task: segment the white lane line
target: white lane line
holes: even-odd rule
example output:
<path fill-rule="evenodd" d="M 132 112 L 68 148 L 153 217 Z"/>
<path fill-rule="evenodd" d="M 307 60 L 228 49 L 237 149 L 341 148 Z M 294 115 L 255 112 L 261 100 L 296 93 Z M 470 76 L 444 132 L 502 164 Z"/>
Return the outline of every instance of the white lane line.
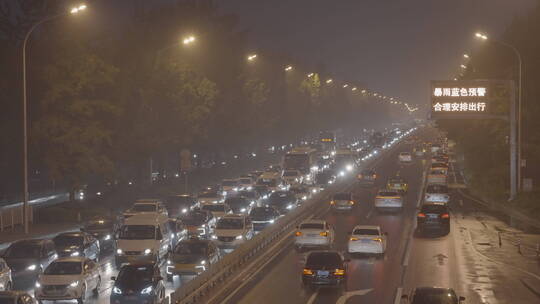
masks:
<path fill-rule="evenodd" d="M 373 213 L 374 208 L 371 208 L 365 218 L 368 219 L 370 218 Z"/>
<path fill-rule="evenodd" d="M 400 304 L 401 302 L 401 298 L 403 293 L 403 289 L 402 287 L 398 287 L 396 291 L 396 295 L 395 297 L 394 304 Z"/>
<path fill-rule="evenodd" d="M 345 304 L 349 298 L 353 297 L 354 296 L 362 296 L 372 291 L 374 289 L 372 288 L 368 289 L 358 290 L 353 291 L 349 291 L 340 297 L 336 303 L 337 304 Z"/>
<path fill-rule="evenodd" d="M 317 297 L 319 292 L 319 290 L 316 290 L 311 296 L 308 300 L 309 301 L 305 304 L 313 304 Z"/>

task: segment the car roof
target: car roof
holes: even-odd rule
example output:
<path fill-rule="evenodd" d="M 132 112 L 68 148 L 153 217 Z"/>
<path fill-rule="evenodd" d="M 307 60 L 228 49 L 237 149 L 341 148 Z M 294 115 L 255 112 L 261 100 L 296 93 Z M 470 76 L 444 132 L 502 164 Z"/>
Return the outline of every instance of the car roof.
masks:
<path fill-rule="evenodd" d="M 310 220 L 305 220 L 299 225 L 306 224 L 325 224 L 326 222 L 325 220 L 313 219 L 308 219 Z"/>
<path fill-rule="evenodd" d="M 353 228 L 353 231 L 357 229 L 369 229 L 378 230 L 376 229 L 380 230 L 380 226 L 374 225 L 358 225 Z"/>

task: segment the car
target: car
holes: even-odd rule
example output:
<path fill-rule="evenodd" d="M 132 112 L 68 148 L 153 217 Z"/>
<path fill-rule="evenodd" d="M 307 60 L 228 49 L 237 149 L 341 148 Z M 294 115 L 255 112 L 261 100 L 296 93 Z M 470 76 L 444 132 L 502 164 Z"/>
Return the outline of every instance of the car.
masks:
<path fill-rule="evenodd" d="M 405 300 L 411 304 L 423 304 L 427 303 L 432 304 L 459 304 L 465 301 L 465 297 L 461 296 L 458 297 L 455 292 L 452 288 L 430 287 L 418 287 L 410 291 L 410 296 L 405 294 L 401 298 Z"/>
<path fill-rule="evenodd" d="M 71 257 L 59 258 L 46 267 L 36 283 L 35 293 L 35 297 L 40 304 L 45 300 L 77 300 L 78 304 L 82 304 L 87 298 L 90 292 L 97 296 L 101 285 L 101 276 L 99 270 L 99 266 L 93 261 L 85 257 L 79 256 L 77 257 Z"/>
<path fill-rule="evenodd" d="M 294 193 L 294 194 L 299 202 L 307 200 L 312 195 L 312 191 L 310 191 L 308 187 L 304 186 L 292 186 L 294 187 L 290 187 L 289 190 L 290 192 Z"/>
<path fill-rule="evenodd" d="M 303 221 L 300 225 L 296 227 L 295 238 L 295 242 L 294 242 L 296 250 L 301 250 L 304 248 L 320 247 L 331 248 L 333 244 L 335 234 L 333 228 L 324 220 L 311 219 Z"/>
<path fill-rule="evenodd" d="M 416 146 L 413 151 L 415 156 L 420 157 L 424 157 L 425 153 L 426 155 L 427 150 L 425 146 Z"/>
<path fill-rule="evenodd" d="M 220 249 L 233 249 L 242 244 L 246 241 L 251 239 L 254 235 L 253 226 L 249 218 L 245 215 L 230 214 L 223 217 L 218 220 L 214 229 L 214 234 L 212 238 Z"/>
<path fill-rule="evenodd" d="M 165 286 L 160 273 L 159 264 L 152 262 L 135 263 L 122 266 L 117 277 L 110 277 L 114 282 L 110 296 L 110 304 L 127 304 L 138 303 L 159 304 L 164 303 L 165 297 Z"/>
<path fill-rule="evenodd" d="M 250 219 L 253 224 L 254 231 L 260 231 L 267 227 L 267 226 L 272 224 L 279 218 L 280 214 L 275 208 L 271 207 L 266 207 L 256 207 L 251 210 L 249 214 Z"/>
<path fill-rule="evenodd" d="M 244 197 L 239 196 L 235 196 L 233 197 L 229 197 L 225 200 L 225 204 L 229 206 L 234 214 L 248 214 L 254 204 L 254 202 Z"/>
<path fill-rule="evenodd" d="M 443 148 L 442 147 L 440 144 L 435 143 L 431 145 L 430 150 L 431 148 L 430 152 L 432 153 L 436 153 Z"/>
<path fill-rule="evenodd" d="M 53 261 L 58 257 L 53 240 L 37 239 L 32 239 L 30 240 L 19 240 L 12 243 L 9 246 L 5 251 L 2 257 L 6 262 L 11 270 L 11 273 L 14 283 L 25 278 L 37 278 L 40 273 Z"/>
<path fill-rule="evenodd" d="M 213 242 L 209 240 L 204 240 L 196 238 L 185 240 L 177 244 L 169 256 L 166 267 L 167 279 L 171 282 L 176 274 L 182 276 L 187 275 L 198 275 L 207 269 L 211 265 L 218 262 L 220 258 L 219 250 Z"/>
<path fill-rule="evenodd" d="M 380 212 L 387 211 L 401 211 L 403 208 L 403 198 L 399 192 L 385 189 L 386 190 L 380 190 L 375 198 L 374 206 L 376 210 Z"/>
<path fill-rule="evenodd" d="M 270 191 L 278 191 L 286 187 L 283 183 L 283 181 L 281 178 L 281 174 L 277 172 L 266 172 L 259 176 L 257 180 L 256 185 L 263 185 L 267 187 Z"/>
<path fill-rule="evenodd" d="M 250 173 L 251 177 L 252 175 L 255 179 L 257 178 L 264 173 L 264 171 L 256 170 L 252 171 Z"/>
<path fill-rule="evenodd" d="M 335 251 L 315 251 L 308 254 L 302 272 L 302 287 L 313 289 L 317 287 L 324 287 L 345 288 L 347 276 L 346 262 L 349 260 L 343 258 L 341 254 Z"/>
<path fill-rule="evenodd" d="M 282 178 L 285 182 L 286 183 L 290 185 L 295 185 L 302 184 L 303 180 L 303 176 L 301 172 L 297 170 L 284 170 L 282 176 Z"/>
<path fill-rule="evenodd" d="M 225 196 L 230 195 L 235 192 L 240 190 L 240 185 L 237 179 L 223 179 L 221 183 L 221 190 L 223 195 Z"/>
<path fill-rule="evenodd" d="M 287 191 L 277 191 L 272 193 L 268 199 L 266 203 L 267 205 L 275 208 L 280 214 L 284 214 L 293 209 L 297 207 L 297 203 L 298 201 L 294 193 Z"/>
<path fill-rule="evenodd" d="M 182 212 L 186 212 L 191 209 L 194 208 L 197 202 L 196 198 L 190 194 L 176 194 L 167 196 L 164 202 L 166 207 L 168 211 L 169 217 L 174 218 L 178 217 Z"/>
<path fill-rule="evenodd" d="M 237 196 L 246 198 L 253 202 L 253 205 L 258 205 L 262 199 L 259 193 L 252 188 L 252 190 L 243 190 L 238 192 L 237 195 Z"/>
<path fill-rule="evenodd" d="M 359 225 L 354 227 L 350 236 L 348 244 L 348 253 L 353 254 L 371 254 L 384 255 L 386 250 L 387 242 L 387 234 L 382 232 L 380 226 L 366 225 Z"/>
<path fill-rule="evenodd" d="M 410 152 L 400 152 L 398 156 L 398 159 L 400 163 L 411 163 L 412 161 L 412 156 Z"/>
<path fill-rule="evenodd" d="M 447 170 L 445 169 L 430 169 L 428 174 L 427 177 L 427 183 L 430 184 L 441 184 L 446 185 L 447 183 L 448 176 L 447 175 Z"/>
<path fill-rule="evenodd" d="M 407 193 L 408 189 L 408 183 L 402 178 L 398 176 L 391 178 L 387 181 L 387 189 L 391 191 L 396 191 L 403 194 Z"/>
<path fill-rule="evenodd" d="M 430 168 L 431 169 L 440 169 L 448 171 L 449 167 L 447 163 L 441 162 L 432 162 Z"/>
<path fill-rule="evenodd" d="M 117 241 L 117 247 L 115 255 L 115 265 L 118 270 L 124 264 L 145 261 L 159 262 L 163 260 L 173 246 L 173 234 L 170 230 L 169 225 L 169 220 L 155 214 L 142 214 L 127 218 L 119 229 Z"/>
<path fill-rule="evenodd" d="M 12 289 L 13 287 L 13 283 L 11 274 L 11 270 L 8 265 L 5 261 L 4 259 L 0 258 L 0 291 L 8 291 Z"/>
<path fill-rule="evenodd" d="M 371 186 L 375 184 L 377 177 L 375 170 L 371 169 L 364 169 L 357 175 L 357 179 L 360 185 L 365 186 Z"/>
<path fill-rule="evenodd" d="M 123 216 L 124 218 L 128 218 L 135 215 L 144 214 L 156 214 L 168 219 L 168 212 L 164 204 L 160 200 L 156 199 L 138 199 L 128 210 L 124 211 Z"/>
<path fill-rule="evenodd" d="M 203 210 L 199 209 L 195 209 L 185 213 L 181 214 L 177 219 L 177 225 L 186 230 L 188 237 L 196 236 L 202 238 L 209 238 L 212 232 L 211 227 L 215 225 L 216 219 L 210 211 Z"/>
<path fill-rule="evenodd" d="M 421 234 L 429 232 L 439 232 L 445 235 L 449 234 L 450 230 L 450 212 L 449 208 L 447 204 L 433 203 L 424 203 L 417 214 L 417 231 Z"/>
<path fill-rule="evenodd" d="M 7 304 L 35 304 L 36 302 L 33 297 L 24 291 L 17 291 L 11 290 L 9 291 L 0 291 L 0 303 Z"/>
<path fill-rule="evenodd" d="M 450 199 L 449 190 L 447 186 L 448 185 L 436 184 L 428 184 L 426 188 L 424 200 L 424 202 L 425 202 L 448 203 Z"/>
<path fill-rule="evenodd" d="M 200 209 L 204 211 L 208 211 L 212 213 L 213 217 L 218 218 L 222 217 L 233 212 L 232 211 L 231 209 L 227 204 L 223 203 L 206 203 L 201 205 Z"/>
<path fill-rule="evenodd" d="M 272 192 L 266 185 L 255 185 L 254 187 L 253 185 L 253 190 L 259 195 L 262 200 L 263 200 L 267 199 Z"/>
<path fill-rule="evenodd" d="M 442 154 L 437 154 L 431 157 L 433 158 L 431 159 L 432 163 L 435 162 L 439 162 L 448 165 L 449 161 L 449 159 L 448 155 Z"/>
<path fill-rule="evenodd" d="M 348 211 L 352 210 L 355 204 L 355 203 L 352 192 L 340 192 L 336 193 L 331 197 L 330 206 L 333 211 Z"/>
<path fill-rule="evenodd" d="M 77 256 L 86 257 L 95 261 L 99 261 L 100 252 L 100 248 L 99 241 L 92 235 L 88 233 L 78 231 L 80 232 L 71 232 L 61 233 L 54 237 L 53 240 L 57 252 L 59 257 Z"/>
<path fill-rule="evenodd" d="M 329 170 L 326 171 L 318 173 L 315 178 L 315 183 L 320 186 L 319 187 L 323 189 L 332 184 L 336 182 L 336 176 Z"/>
<path fill-rule="evenodd" d="M 87 233 L 91 235 L 99 241 L 99 246 L 101 250 L 105 250 L 114 251 L 115 245 L 115 235 L 118 228 L 117 220 L 109 217 L 99 217 L 85 222 L 84 226 L 80 228 L 81 231 Z"/>
<path fill-rule="evenodd" d="M 239 189 L 240 190 L 251 190 L 254 184 L 255 179 L 251 176 L 245 175 L 243 176 L 242 176 L 238 179 Z"/>
<path fill-rule="evenodd" d="M 224 199 L 221 192 L 220 191 L 210 190 L 209 191 L 205 190 L 205 191 L 199 193 L 197 197 L 197 205 L 200 207 L 205 204 L 212 203 L 222 203 Z"/>

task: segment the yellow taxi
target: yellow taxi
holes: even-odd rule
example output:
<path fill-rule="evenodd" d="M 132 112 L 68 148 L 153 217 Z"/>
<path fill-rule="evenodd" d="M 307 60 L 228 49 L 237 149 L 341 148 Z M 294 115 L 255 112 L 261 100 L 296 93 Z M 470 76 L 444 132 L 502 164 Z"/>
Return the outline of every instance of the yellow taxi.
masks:
<path fill-rule="evenodd" d="M 397 177 L 391 178 L 388 180 L 387 185 L 387 189 L 390 190 L 396 191 L 402 193 L 406 193 L 408 190 L 408 183 L 402 178 L 398 176 Z"/>

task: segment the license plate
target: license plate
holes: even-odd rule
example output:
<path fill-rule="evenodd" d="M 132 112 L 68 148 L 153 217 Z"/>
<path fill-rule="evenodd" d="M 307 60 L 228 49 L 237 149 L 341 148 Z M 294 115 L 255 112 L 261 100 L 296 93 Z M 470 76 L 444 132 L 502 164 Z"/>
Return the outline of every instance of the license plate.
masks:
<path fill-rule="evenodd" d="M 315 237 L 319 236 L 319 234 L 307 234 L 308 237 Z"/>
<path fill-rule="evenodd" d="M 329 271 L 322 271 L 320 270 L 316 273 L 320 276 L 327 276 L 329 275 Z"/>
<path fill-rule="evenodd" d="M 400 188 L 401 185 L 399 184 L 394 184 L 395 189 L 396 188 Z"/>
<path fill-rule="evenodd" d="M 369 239 L 362 239 L 361 242 L 364 243 L 369 243 L 372 241 Z"/>
<path fill-rule="evenodd" d="M 436 219 L 437 217 L 437 215 L 435 214 L 428 214 L 428 217 L 431 219 Z"/>

